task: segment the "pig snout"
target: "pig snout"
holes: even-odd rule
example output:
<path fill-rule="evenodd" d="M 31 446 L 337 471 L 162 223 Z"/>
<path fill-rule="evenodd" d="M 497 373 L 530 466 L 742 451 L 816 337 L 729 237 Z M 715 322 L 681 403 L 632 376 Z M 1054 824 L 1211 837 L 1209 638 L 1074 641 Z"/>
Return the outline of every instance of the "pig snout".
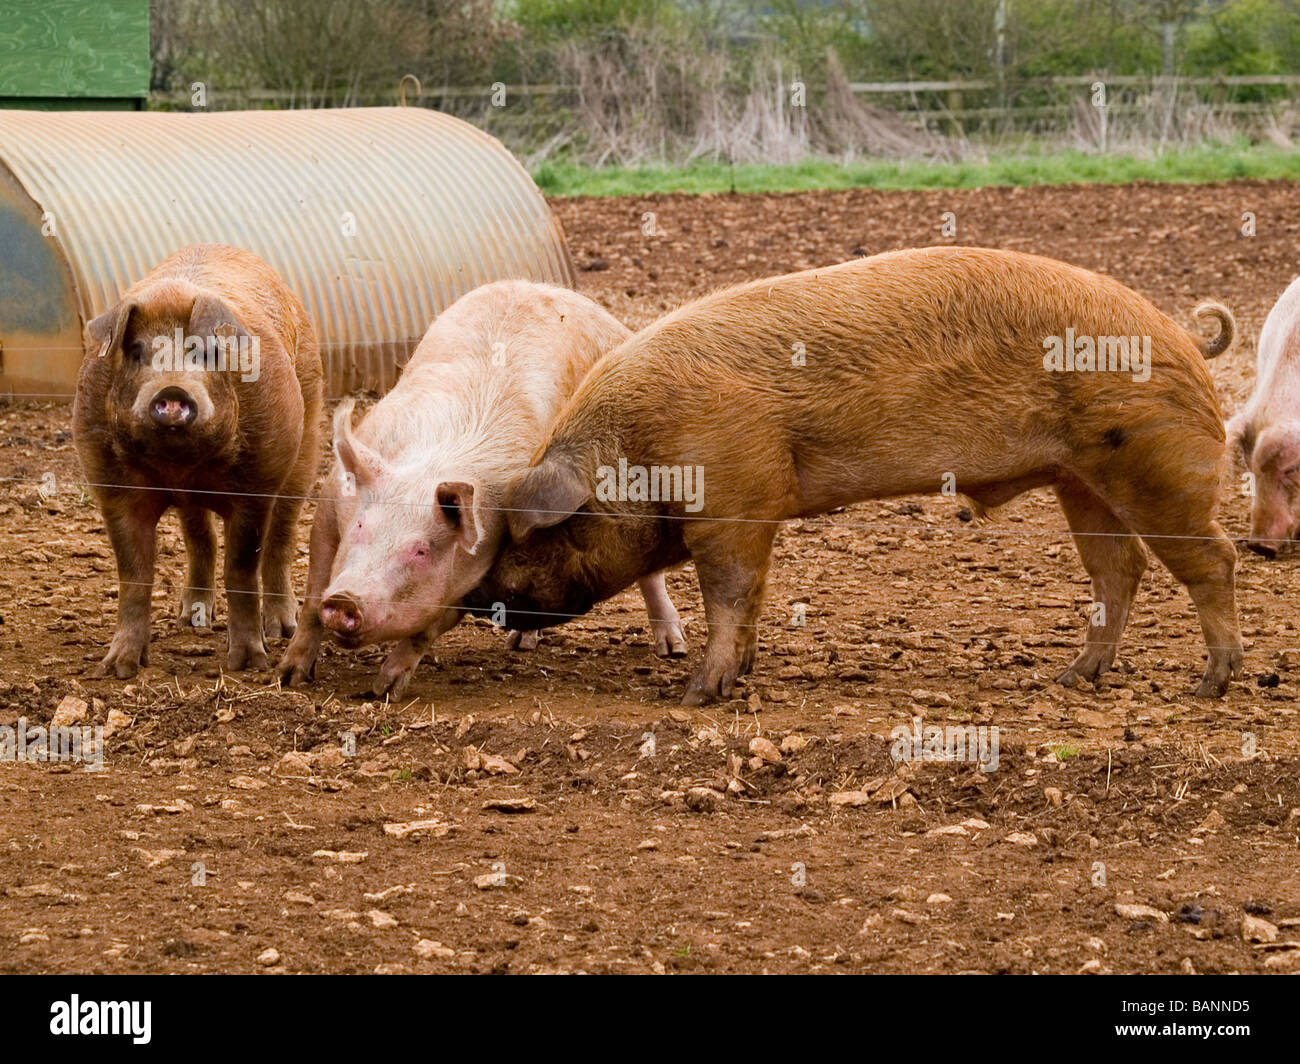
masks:
<path fill-rule="evenodd" d="M 1257 498 L 1253 509 L 1250 532 L 1246 542 L 1248 549 L 1268 559 L 1273 559 L 1293 535 L 1296 522 L 1285 499 L 1278 493 L 1270 492 Z"/>
<path fill-rule="evenodd" d="M 356 635 L 362 626 L 363 617 L 360 604 L 353 596 L 345 592 L 339 592 L 331 595 L 321 602 L 320 613 L 321 621 L 324 626 L 344 637 Z"/>
<path fill-rule="evenodd" d="M 198 404 L 194 397 L 188 392 L 178 386 L 167 386 L 154 395 L 149 404 L 149 413 L 154 423 L 160 427 L 169 428 L 183 428 L 189 426 L 197 416 Z"/>
<path fill-rule="evenodd" d="M 1288 538 L 1289 529 L 1285 520 L 1266 522 L 1255 521 L 1246 542 L 1248 549 L 1266 559 L 1273 560 Z"/>

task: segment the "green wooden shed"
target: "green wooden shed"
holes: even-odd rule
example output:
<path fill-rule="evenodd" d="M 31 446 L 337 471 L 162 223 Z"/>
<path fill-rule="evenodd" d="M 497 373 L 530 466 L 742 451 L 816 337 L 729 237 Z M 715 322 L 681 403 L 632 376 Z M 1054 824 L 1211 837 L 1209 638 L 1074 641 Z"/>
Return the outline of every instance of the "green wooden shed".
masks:
<path fill-rule="evenodd" d="M 0 0 L 0 109 L 131 110 L 144 108 L 150 86 L 150 23 L 149 0 Z"/>

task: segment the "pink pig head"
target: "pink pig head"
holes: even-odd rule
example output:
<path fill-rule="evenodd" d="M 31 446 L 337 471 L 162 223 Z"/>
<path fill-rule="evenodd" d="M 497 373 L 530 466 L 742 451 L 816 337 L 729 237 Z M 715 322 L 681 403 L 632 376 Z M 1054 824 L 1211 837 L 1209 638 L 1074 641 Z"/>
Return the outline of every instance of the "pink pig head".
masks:
<path fill-rule="evenodd" d="M 345 402 L 335 415 L 334 440 L 341 512 L 340 540 L 329 584 L 321 600 L 320 621 L 350 647 L 407 638 L 443 622 L 462 596 L 480 580 L 490 564 L 504 524 L 479 484 L 437 477 L 433 456 L 422 456 L 408 464 L 394 465 L 352 434 L 350 402 Z"/>

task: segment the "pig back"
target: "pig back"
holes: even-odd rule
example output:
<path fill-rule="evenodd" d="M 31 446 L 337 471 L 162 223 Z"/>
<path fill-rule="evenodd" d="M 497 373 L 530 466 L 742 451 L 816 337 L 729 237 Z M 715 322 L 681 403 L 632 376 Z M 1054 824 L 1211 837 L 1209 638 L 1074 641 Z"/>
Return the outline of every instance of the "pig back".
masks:
<path fill-rule="evenodd" d="M 582 463 L 688 463 L 703 466 L 716 493 L 760 474 L 785 481 L 785 494 L 813 507 L 839 504 L 844 498 L 934 491 L 946 472 L 965 482 L 1007 479 L 1073 463 L 1120 433 L 1137 445 L 1163 445 L 1170 425 L 1201 444 L 1197 461 L 1216 461 L 1224 439 L 1212 379 L 1191 336 L 1145 299 L 1111 279 L 1043 257 L 975 248 L 937 248 L 898 252 L 743 285 L 691 303 L 632 337 L 599 363 L 556 426 L 552 445 Z M 1056 370 L 1045 363 L 1055 344 L 1082 338 L 1128 338 L 1149 365 L 1129 364 L 1128 370 Z"/>
<path fill-rule="evenodd" d="M 368 442 L 392 448 L 419 423 L 421 435 L 436 437 L 456 435 L 469 441 L 483 434 L 511 433 L 529 456 L 597 359 L 631 335 L 630 330 L 592 300 L 566 289 L 535 282 L 510 280 L 486 284 L 461 297 L 434 320 L 403 370 L 396 387 L 372 410 L 361 430 Z"/>
<path fill-rule="evenodd" d="M 1269 312 L 1261 329 L 1257 346 L 1256 377 L 1252 392 L 1238 418 L 1244 423 L 1254 423 L 1257 428 L 1283 421 L 1294 420 L 1300 410 L 1300 277 L 1289 285 Z"/>

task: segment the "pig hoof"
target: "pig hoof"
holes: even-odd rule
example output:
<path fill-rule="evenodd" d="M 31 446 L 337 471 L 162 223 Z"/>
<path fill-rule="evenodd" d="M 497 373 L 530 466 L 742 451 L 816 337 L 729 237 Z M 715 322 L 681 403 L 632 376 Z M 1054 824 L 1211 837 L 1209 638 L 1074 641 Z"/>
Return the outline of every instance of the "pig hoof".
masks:
<path fill-rule="evenodd" d="M 414 667 L 391 675 L 381 671 L 372 686 L 373 697 L 394 700 L 401 698 L 409 686 L 414 674 Z"/>
<path fill-rule="evenodd" d="M 226 665 L 227 671 L 261 670 L 268 668 L 268 657 L 263 646 L 255 645 L 231 646 L 228 651 Z"/>
<path fill-rule="evenodd" d="M 297 628 L 293 622 L 287 622 L 279 618 L 267 618 L 264 622 L 263 628 L 264 640 L 276 640 L 291 637 Z"/>
<path fill-rule="evenodd" d="M 1229 685 L 1228 677 L 1217 679 L 1208 675 L 1201 680 L 1194 697 L 1220 699 L 1225 695 Z"/>
<path fill-rule="evenodd" d="M 315 671 L 315 663 L 305 664 L 300 663 L 288 664 L 283 660 L 276 666 L 276 673 L 282 687 L 291 687 L 303 684 L 314 679 Z"/>
<path fill-rule="evenodd" d="M 756 646 L 746 646 L 742 653 L 740 663 L 738 670 L 738 675 L 743 676 L 747 675 L 751 672 L 756 659 Z"/>
<path fill-rule="evenodd" d="M 511 630 L 507 635 L 506 645 L 508 650 L 515 651 L 534 651 L 540 642 L 540 632 L 535 630 L 527 631 Z"/>
<path fill-rule="evenodd" d="M 662 658 L 677 658 L 686 657 L 688 649 L 681 623 L 672 623 L 667 625 L 654 627 L 655 643 L 655 654 Z"/>
<path fill-rule="evenodd" d="M 306 631 L 299 634 L 286 648 L 275 668 L 282 687 L 291 687 L 315 679 L 315 669 L 319 651 L 319 640 L 313 640 Z"/>
<path fill-rule="evenodd" d="M 279 597 L 263 597 L 263 633 L 266 640 L 292 637 L 296 629 L 296 601 Z"/>
<path fill-rule="evenodd" d="M 149 665 L 148 646 L 118 646 L 115 640 L 105 657 L 89 671 L 89 676 L 93 678 L 101 678 L 113 675 L 120 679 L 127 679 L 135 676 L 141 667 Z"/>
<path fill-rule="evenodd" d="M 734 696 L 736 674 L 731 672 L 720 675 L 715 679 L 710 679 L 706 676 L 692 678 L 688 683 L 681 704 L 688 707 L 697 707 L 715 699 L 727 700 Z"/>
<path fill-rule="evenodd" d="M 215 618 L 215 596 L 188 596 L 183 594 L 180 603 L 177 614 L 177 619 L 181 627 L 191 627 L 199 629 L 210 629 L 213 625 Z"/>
<path fill-rule="evenodd" d="M 89 676 L 93 678 L 104 678 L 111 674 L 120 679 L 127 679 L 136 675 L 140 667 L 141 662 L 127 660 L 124 656 L 115 660 L 105 659 L 90 670 Z"/>
<path fill-rule="evenodd" d="M 1076 662 L 1059 675 L 1056 679 L 1056 683 L 1067 688 L 1073 688 L 1082 683 L 1087 683 L 1099 689 L 1102 685 L 1102 675 L 1105 670 L 1105 666 L 1086 664 L 1081 665 Z"/>
<path fill-rule="evenodd" d="M 1240 649 L 1233 649 L 1212 654 L 1202 679 L 1196 691 L 1196 698 L 1220 698 L 1226 693 L 1231 679 L 1238 678 L 1243 674 L 1244 664 L 1244 655 Z"/>

